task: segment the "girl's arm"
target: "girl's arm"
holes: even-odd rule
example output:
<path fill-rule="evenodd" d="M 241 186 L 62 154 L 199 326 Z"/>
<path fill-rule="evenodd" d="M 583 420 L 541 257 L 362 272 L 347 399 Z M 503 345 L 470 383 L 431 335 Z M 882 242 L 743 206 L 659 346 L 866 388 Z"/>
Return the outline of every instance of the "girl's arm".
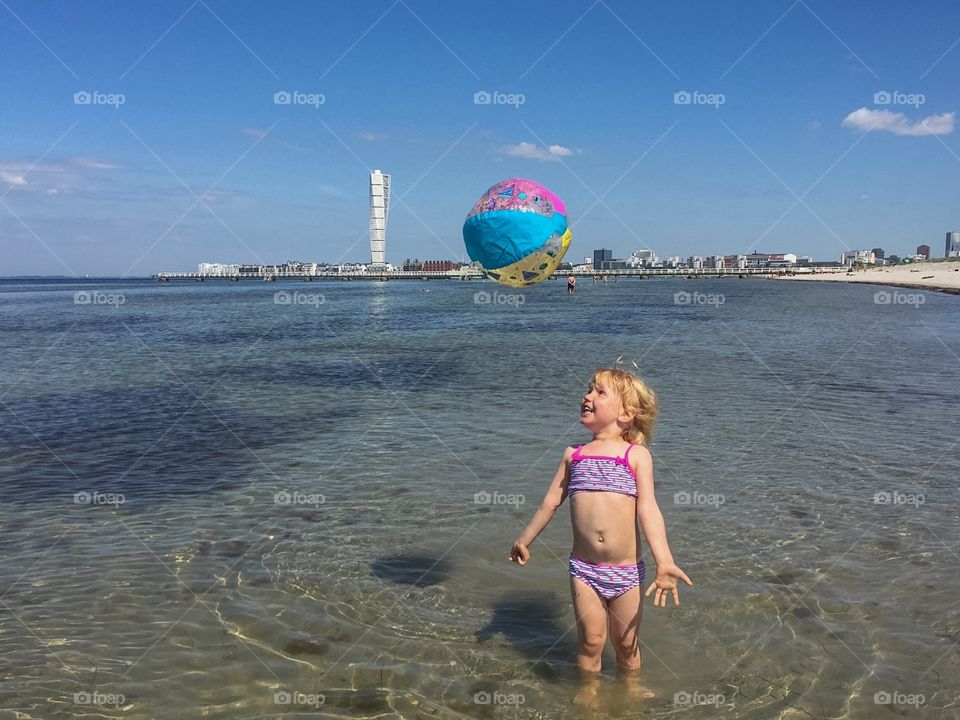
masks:
<path fill-rule="evenodd" d="M 538 509 L 528 525 L 516 540 L 507 559 L 517 563 L 522 566 L 526 564 L 530 557 L 529 547 L 549 523 L 556 511 L 566 498 L 569 475 L 569 462 L 573 452 L 573 447 L 566 447 L 560 465 Z"/>
<path fill-rule="evenodd" d="M 664 520 L 655 497 L 652 458 L 647 448 L 640 446 L 635 453 L 634 462 L 638 492 L 637 517 L 657 566 L 657 575 L 645 594 L 647 597 L 656 588 L 654 605 L 666 606 L 668 592 L 672 593 L 675 604 L 679 606 L 679 597 L 677 589 L 677 581 L 682 580 L 690 586 L 694 585 L 684 572 L 675 564 L 667 539 Z"/>

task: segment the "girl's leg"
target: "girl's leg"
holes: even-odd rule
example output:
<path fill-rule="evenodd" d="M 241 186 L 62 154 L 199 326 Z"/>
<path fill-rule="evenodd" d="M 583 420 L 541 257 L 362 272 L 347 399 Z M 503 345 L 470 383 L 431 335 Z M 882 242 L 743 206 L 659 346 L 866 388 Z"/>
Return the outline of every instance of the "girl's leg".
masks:
<path fill-rule="evenodd" d="M 612 643 L 616 652 L 620 680 L 624 683 L 625 695 L 629 698 L 637 699 L 654 697 L 654 693 L 645 685 L 640 673 L 641 663 L 638 632 L 642 616 L 642 584 L 608 602 L 610 617 L 610 632 Z"/>
<path fill-rule="evenodd" d="M 575 614 L 578 638 L 578 647 L 577 666 L 583 671 L 597 673 L 601 668 L 601 656 L 607 635 L 607 614 L 605 604 L 596 591 L 578 578 L 570 576 L 570 585 Z"/>
<path fill-rule="evenodd" d="M 619 667 L 628 670 L 639 670 L 641 666 L 641 658 L 639 648 L 638 633 L 642 615 L 642 586 L 638 585 L 614 599 L 608 601 L 611 640 L 615 650 Z"/>

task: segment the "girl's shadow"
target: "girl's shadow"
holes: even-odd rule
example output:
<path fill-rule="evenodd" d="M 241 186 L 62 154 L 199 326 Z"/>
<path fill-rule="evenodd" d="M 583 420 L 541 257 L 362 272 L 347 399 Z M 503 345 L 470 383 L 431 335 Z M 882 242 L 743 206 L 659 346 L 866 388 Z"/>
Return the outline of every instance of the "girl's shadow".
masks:
<path fill-rule="evenodd" d="M 553 593 L 541 592 L 521 592 L 502 599 L 495 604 L 493 617 L 487 625 L 476 633 L 477 642 L 489 641 L 500 634 L 533 665 L 532 671 L 543 679 L 554 679 L 562 669 L 568 669 L 575 665 L 577 644 L 576 630 L 570 608 L 559 603 Z"/>

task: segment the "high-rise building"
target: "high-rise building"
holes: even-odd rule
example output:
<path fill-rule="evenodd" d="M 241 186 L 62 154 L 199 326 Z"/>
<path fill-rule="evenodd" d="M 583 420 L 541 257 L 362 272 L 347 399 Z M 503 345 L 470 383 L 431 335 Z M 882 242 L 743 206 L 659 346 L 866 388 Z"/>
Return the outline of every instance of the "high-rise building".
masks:
<path fill-rule="evenodd" d="M 658 259 L 654 251 L 647 249 L 642 249 L 632 253 L 630 258 L 626 261 L 629 266 L 634 267 L 653 267 L 658 263 Z"/>
<path fill-rule="evenodd" d="M 916 255 L 925 257 L 923 259 L 929 259 L 930 255 L 930 247 L 926 244 L 917 246 Z"/>
<path fill-rule="evenodd" d="M 374 169 L 370 176 L 370 209 L 369 226 L 371 253 L 371 264 L 376 265 L 385 265 L 385 239 L 390 197 L 390 175 L 381 173 L 380 169 Z"/>
<path fill-rule="evenodd" d="M 609 265 L 605 264 L 612 261 L 612 251 L 608 249 L 595 249 L 594 251 L 593 266 L 595 270 L 609 269 Z"/>
<path fill-rule="evenodd" d="M 881 248 L 873 248 L 872 251 L 874 254 L 876 259 L 881 260 L 879 259 L 884 259 L 885 255 L 885 251 Z"/>
<path fill-rule="evenodd" d="M 876 256 L 872 250 L 851 250 L 841 254 L 840 260 L 840 264 L 849 267 L 855 264 L 864 265 L 871 265 L 876 264 Z"/>
<path fill-rule="evenodd" d="M 960 231 L 952 231 L 946 233 L 945 257 L 960 257 Z"/>

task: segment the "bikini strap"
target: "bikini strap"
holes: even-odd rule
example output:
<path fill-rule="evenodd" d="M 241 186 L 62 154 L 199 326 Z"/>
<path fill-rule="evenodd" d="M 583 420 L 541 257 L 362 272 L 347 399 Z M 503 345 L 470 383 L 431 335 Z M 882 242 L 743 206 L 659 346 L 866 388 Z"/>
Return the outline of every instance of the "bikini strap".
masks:
<path fill-rule="evenodd" d="M 580 453 L 583 446 L 582 444 L 577 446 L 572 456 L 571 457 L 571 461 L 580 460 L 581 458 Z"/>
<path fill-rule="evenodd" d="M 629 455 L 630 451 L 634 445 L 632 443 L 630 444 L 629 444 L 625 454 L 623 458 L 623 463 L 629 467 Z"/>

